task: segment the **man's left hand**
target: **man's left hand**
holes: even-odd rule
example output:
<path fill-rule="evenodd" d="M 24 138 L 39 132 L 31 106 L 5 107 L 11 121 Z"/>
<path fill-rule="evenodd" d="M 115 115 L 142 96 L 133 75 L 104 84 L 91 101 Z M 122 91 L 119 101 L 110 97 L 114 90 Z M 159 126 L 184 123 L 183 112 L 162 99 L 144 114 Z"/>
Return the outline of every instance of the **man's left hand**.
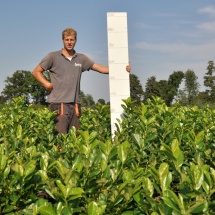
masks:
<path fill-rule="evenodd" d="M 126 71 L 130 73 L 131 69 L 130 65 L 127 65 L 126 67 Z"/>

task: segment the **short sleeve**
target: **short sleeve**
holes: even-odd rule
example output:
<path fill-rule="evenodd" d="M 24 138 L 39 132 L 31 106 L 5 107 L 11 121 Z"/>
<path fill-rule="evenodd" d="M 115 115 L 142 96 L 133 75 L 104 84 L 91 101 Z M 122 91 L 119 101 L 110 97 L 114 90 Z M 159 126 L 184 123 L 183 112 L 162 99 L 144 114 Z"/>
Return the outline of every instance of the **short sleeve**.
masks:
<path fill-rule="evenodd" d="M 53 58 L 50 52 L 49 54 L 48 54 L 43 58 L 39 64 L 45 71 L 51 69 L 51 68 L 53 64 Z"/>

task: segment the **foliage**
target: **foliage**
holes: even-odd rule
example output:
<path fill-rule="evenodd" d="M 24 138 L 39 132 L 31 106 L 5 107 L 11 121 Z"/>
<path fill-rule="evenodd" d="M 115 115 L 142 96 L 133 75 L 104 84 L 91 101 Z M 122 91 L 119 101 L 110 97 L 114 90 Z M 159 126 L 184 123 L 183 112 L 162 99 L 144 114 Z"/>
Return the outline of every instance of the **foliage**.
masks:
<path fill-rule="evenodd" d="M 111 138 L 111 131 L 110 112 L 110 106 L 108 105 L 103 105 L 100 103 L 98 103 L 93 109 L 89 108 L 84 108 L 82 109 L 81 124 L 81 130 L 86 131 L 86 130 L 91 133 L 91 132 L 96 131 L 97 133 L 97 138 L 102 141 L 105 141 Z"/>
<path fill-rule="evenodd" d="M 154 97 L 135 107 L 131 99 L 124 100 L 124 115 L 112 141 L 110 131 L 109 106 L 100 104 L 93 110 L 83 108 L 82 123 L 80 131 L 71 130 L 69 134 L 65 134 L 54 136 L 54 127 L 53 120 L 54 114 L 43 108 L 36 110 L 30 105 L 26 105 L 22 98 L 15 98 L 12 103 L 7 104 L 1 109 L 0 138 L 0 214 L 20 215 L 25 214 L 58 215 L 78 214 L 99 215 L 103 214 L 108 215 L 114 214 L 127 215 L 139 214 L 162 215 L 215 214 L 215 161 L 214 157 L 215 111 L 206 106 L 201 109 L 196 106 L 192 107 L 183 107 L 177 104 L 169 108 L 161 98 Z"/>
<path fill-rule="evenodd" d="M 157 77 L 153 76 L 149 78 L 148 77 L 146 84 L 145 91 L 144 100 L 151 99 L 152 99 L 153 96 L 158 97 L 160 96 L 160 89 L 158 85 L 158 81 L 157 83 L 156 78 Z"/>
<path fill-rule="evenodd" d="M 130 74 L 130 95 L 131 99 L 135 101 L 135 103 L 139 104 L 139 103 L 143 101 L 144 93 L 142 86 L 139 79 L 138 78 L 135 74 Z"/>
<path fill-rule="evenodd" d="M 199 92 L 198 91 L 200 85 L 199 84 L 197 81 L 198 77 L 196 76 L 194 71 L 190 70 L 187 70 L 184 75 L 185 82 L 185 86 L 183 90 L 179 90 L 178 98 L 179 102 L 183 104 L 184 105 L 189 105 L 196 104 L 196 100 L 198 97 Z"/>
<path fill-rule="evenodd" d="M 184 78 L 184 73 L 181 71 L 179 71 L 175 72 L 177 71 L 173 72 L 169 77 L 168 82 L 169 89 L 168 94 L 168 98 L 165 100 L 167 105 L 169 106 L 171 105 L 173 101 L 175 96 L 177 95 L 178 89 L 181 83 L 183 78 Z"/>
<path fill-rule="evenodd" d="M 214 72 L 215 68 L 213 60 L 208 62 L 207 71 L 204 77 L 204 86 L 207 87 L 207 91 L 209 94 L 210 101 L 214 101 L 215 97 L 215 79 Z"/>
<path fill-rule="evenodd" d="M 174 72 L 169 76 L 168 81 L 164 80 L 160 80 L 159 82 L 156 81 L 156 77 L 154 76 L 153 76 L 147 80 L 145 93 L 145 97 L 144 101 L 147 101 L 147 99 L 151 99 L 154 97 L 159 97 L 163 99 L 169 107 L 171 105 L 174 99 L 178 92 L 178 89 L 181 83 L 184 76 L 184 73 L 181 71 L 176 71 L 178 72 Z"/>
<path fill-rule="evenodd" d="M 82 91 L 80 91 L 81 106 L 86 108 L 89 107 L 87 108 L 92 107 L 90 108 L 94 107 L 95 104 L 95 100 L 94 102 L 92 95 L 88 94 L 84 95 L 86 94 Z"/>
<path fill-rule="evenodd" d="M 103 105 L 105 105 L 106 104 L 104 99 L 99 99 L 97 103 L 99 103 Z"/>
<path fill-rule="evenodd" d="M 191 104 L 192 102 L 198 94 L 198 90 L 200 85 L 199 84 L 197 81 L 198 77 L 196 76 L 194 71 L 190 70 L 187 70 L 184 76 L 185 78 L 185 91 L 187 92 L 188 104 Z"/>
<path fill-rule="evenodd" d="M 25 97 L 26 102 L 29 103 L 33 101 L 33 103 L 38 103 L 45 104 L 46 102 L 46 97 L 48 94 L 44 87 L 39 83 L 38 83 L 32 75 L 30 71 L 21 70 L 17 70 L 11 77 L 7 77 L 5 81 L 5 87 L 2 92 L 2 96 L 1 102 L 7 101 L 11 101 L 14 97 L 18 97 L 24 95 Z M 47 72 L 44 74 L 47 79 L 49 77 Z"/>

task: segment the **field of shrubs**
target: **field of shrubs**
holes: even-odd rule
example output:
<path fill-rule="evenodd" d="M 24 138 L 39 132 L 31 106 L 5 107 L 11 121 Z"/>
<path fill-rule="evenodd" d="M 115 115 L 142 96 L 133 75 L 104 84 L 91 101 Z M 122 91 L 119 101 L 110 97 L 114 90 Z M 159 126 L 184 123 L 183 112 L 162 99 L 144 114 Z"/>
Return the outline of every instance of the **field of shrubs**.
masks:
<path fill-rule="evenodd" d="M 49 112 L 47 108 L 40 108 L 36 109 L 31 105 L 25 105 L 23 97 L 19 97 L 1 107 L 0 112 L 0 214 L 15 215 L 103 215 L 179 215 L 202 214 L 211 215 L 215 214 L 215 111 L 206 106 L 202 108 L 194 107 L 184 107 L 176 104 L 168 108 L 161 99 L 155 98 L 137 107 L 129 98 L 123 102 L 124 111 L 123 120 L 119 122 L 114 138 L 111 137 L 110 118 L 110 106 L 98 104 L 94 109 L 83 109 L 81 120 L 81 127 L 79 131 L 71 130 L 69 134 L 59 135 L 54 135 L 54 127 L 53 120 L 55 115 Z"/>

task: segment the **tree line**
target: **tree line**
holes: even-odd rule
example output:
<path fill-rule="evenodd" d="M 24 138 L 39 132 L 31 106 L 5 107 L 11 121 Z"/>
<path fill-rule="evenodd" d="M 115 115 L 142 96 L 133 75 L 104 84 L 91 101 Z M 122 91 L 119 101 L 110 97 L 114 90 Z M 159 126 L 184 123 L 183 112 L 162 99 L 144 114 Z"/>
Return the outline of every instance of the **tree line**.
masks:
<path fill-rule="evenodd" d="M 135 74 L 130 74 L 130 95 L 134 103 L 138 104 L 154 97 L 159 97 L 163 99 L 168 106 L 171 106 L 175 101 L 183 105 L 196 105 L 201 106 L 207 104 L 214 106 L 215 101 L 215 77 L 214 73 L 215 69 L 214 62 L 209 60 L 207 67 L 207 71 L 204 76 L 204 81 L 205 91 L 199 92 L 200 84 L 197 82 L 198 78 L 193 70 L 188 69 L 186 72 L 180 71 L 175 71 L 169 76 L 168 80 L 163 80 L 157 81 L 155 76 L 152 76 L 147 79 L 144 91 L 139 79 Z M 30 103 L 43 105 L 47 105 L 46 100 L 48 93 L 42 85 L 35 80 L 30 71 L 22 70 L 17 70 L 11 77 L 7 77 L 5 81 L 5 86 L 0 96 L 0 104 L 10 101 L 15 97 L 23 95 L 25 96 L 26 103 Z M 82 107 L 93 107 L 96 103 L 94 100 L 92 95 L 86 94 L 81 90 L 80 95 Z M 106 103 L 104 99 L 102 98 L 97 101 L 97 103 L 105 104 L 109 104 L 109 102 Z M 47 70 L 43 75 L 50 81 L 49 73 Z M 184 83 L 184 88 L 180 89 L 181 83 Z"/>
<path fill-rule="evenodd" d="M 11 77 L 8 76 L 4 82 L 5 82 L 5 86 L 0 96 L 0 104 L 3 104 L 12 100 L 13 98 L 21 96 L 21 95 L 25 97 L 25 102 L 34 104 L 47 105 L 46 100 L 47 97 L 49 93 L 46 90 L 32 75 L 31 71 L 21 70 L 17 70 L 17 71 L 13 73 Z M 131 92 L 133 99 L 138 101 L 139 102 L 140 102 L 142 97 L 143 97 L 143 90 L 139 80 L 137 76 L 133 74 L 130 74 Z M 92 95 L 88 94 L 85 94 L 82 90 L 80 93 L 81 103 L 82 107 L 93 107 L 96 103 L 94 100 Z M 109 100 L 107 103 L 103 98 L 100 98 L 97 102 L 98 104 L 98 102 L 102 104 L 109 104 Z M 50 80 L 49 72 L 47 71 L 43 73 L 43 74 L 47 80 L 51 81 Z"/>
<path fill-rule="evenodd" d="M 196 105 L 201 106 L 206 104 L 214 106 L 215 100 L 215 74 L 214 76 L 215 69 L 214 62 L 209 60 L 207 67 L 205 75 L 203 76 L 205 91 L 199 91 L 200 85 L 197 79 L 198 78 L 194 71 L 189 69 L 185 72 L 179 71 L 175 71 L 169 76 L 168 80 L 164 80 L 156 81 L 156 77 L 153 76 L 147 79 L 144 96 L 144 100 L 145 100 L 154 96 L 161 97 L 169 107 L 174 103 L 172 102 L 177 102 L 183 105 Z M 182 82 L 184 83 L 184 88 L 180 89 Z"/>

